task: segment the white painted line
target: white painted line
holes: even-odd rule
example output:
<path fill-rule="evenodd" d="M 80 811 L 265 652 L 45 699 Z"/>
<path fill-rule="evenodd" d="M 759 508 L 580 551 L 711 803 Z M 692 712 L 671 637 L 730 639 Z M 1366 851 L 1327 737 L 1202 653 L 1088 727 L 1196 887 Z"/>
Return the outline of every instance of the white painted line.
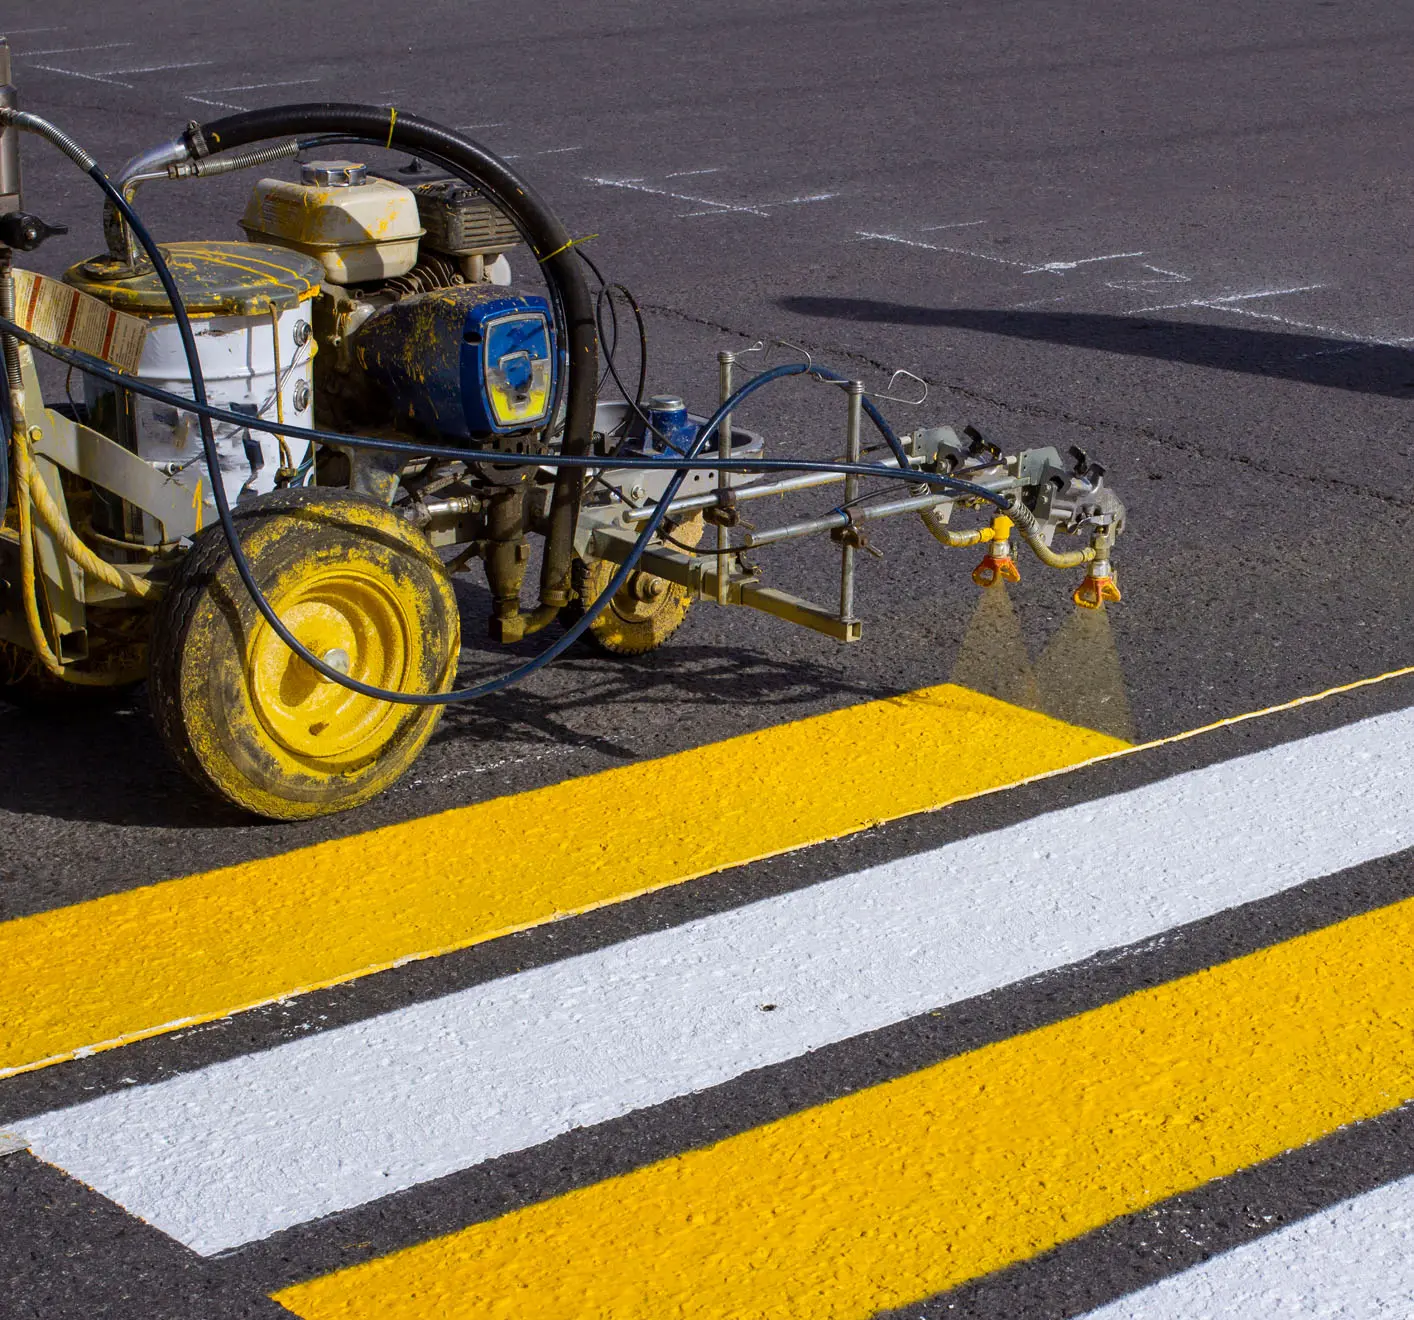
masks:
<path fill-rule="evenodd" d="M 964 222 L 954 222 L 946 224 L 923 226 L 920 232 L 929 232 L 959 228 L 980 226 L 989 223 L 985 220 L 975 220 Z"/>
<path fill-rule="evenodd" d="M 245 111 L 247 107 L 232 103 L 192 95 L 188 95 L 183 98 L 202 105 L 231 109 L 237 111 Z"/>
<path fill-rule="evenodd" d="M 721 172 L 722 167 L 713 167 L 709 168 L 681 171 L 665 174 L 664 178 L 674 178 L 698 176 Z"/>
<path fill-rule="evenodd" d="M 468 131 L 476 129 L 490 128 L 507 126 L 510 121 L 487 121 L 489 122 L 472 123 L 453 126 L 456 131 Z"/>
<path fill-rule="evenodd" d="M 197 1251 L 209 1254 L 660 1102 L 1117 947 L 1151 939 L 1179 925 L 1414 845 L 1414 710 L 1386 715 L 905 858 L 144 1087 L 119 1092 L 20 1124 L 36 1153 Z"/>
<path fill-rule="evenodd" d="M 1090 1313 L 1086 1320 L 1227 1320 L 1235 1316 L 1289 1320 L 1382 1317 L 1398 1320 L 1414 1315 L 1414 1178 L 1405 1178 L 1234 1249 Z"/>

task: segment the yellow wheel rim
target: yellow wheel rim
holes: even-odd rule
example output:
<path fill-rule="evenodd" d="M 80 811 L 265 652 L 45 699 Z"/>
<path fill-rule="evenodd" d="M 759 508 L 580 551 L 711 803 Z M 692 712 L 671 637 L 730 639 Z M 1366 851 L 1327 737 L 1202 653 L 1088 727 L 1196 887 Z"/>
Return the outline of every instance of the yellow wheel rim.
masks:
<path fill-rule="evenodd" d="M 411 612 L 385 576 L 354 562 L 305 575 L 270 601 L 282 620 L 302 645 L 327 663 L 365 684 L 401 691 L 406 675 L 416 671 L 417 635 Z M 350 762 L 374 753 L 397 731 L 407 708 L 362 695 L 326 678 L 297 657 L 262 619 L 248 652 L 252 708 L 267 732 L 288 751 L 324 762 Z"/>

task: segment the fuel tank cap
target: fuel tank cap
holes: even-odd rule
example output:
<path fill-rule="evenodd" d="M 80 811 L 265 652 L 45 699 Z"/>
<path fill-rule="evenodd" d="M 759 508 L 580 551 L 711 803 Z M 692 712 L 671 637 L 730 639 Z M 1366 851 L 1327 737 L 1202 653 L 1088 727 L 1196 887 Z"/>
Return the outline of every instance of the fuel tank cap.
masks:
<path fill-rule="evenodd" d="M 300 182 L 305 185 L 335 188 L 357 186 L 367 182 L 368 173 L 366 164 L 345 160 L 323 160 L 302 163 L 300 169 Z"/>

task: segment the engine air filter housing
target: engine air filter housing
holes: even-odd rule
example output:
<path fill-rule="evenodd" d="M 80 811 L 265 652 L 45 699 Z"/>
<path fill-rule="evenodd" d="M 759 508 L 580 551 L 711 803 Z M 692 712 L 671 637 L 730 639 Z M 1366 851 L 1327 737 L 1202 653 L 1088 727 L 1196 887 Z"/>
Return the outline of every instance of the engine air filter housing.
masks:
<path fill-rule="evenodd" d="M 467 183 L 452 178 L 425 183 L 414 188 L 419 219 L 425 231 L 424 245 L 433 251 L 454 256 L 492 255 L 504 252 L 522 241 L 513 223 L 499 208 Z"/>

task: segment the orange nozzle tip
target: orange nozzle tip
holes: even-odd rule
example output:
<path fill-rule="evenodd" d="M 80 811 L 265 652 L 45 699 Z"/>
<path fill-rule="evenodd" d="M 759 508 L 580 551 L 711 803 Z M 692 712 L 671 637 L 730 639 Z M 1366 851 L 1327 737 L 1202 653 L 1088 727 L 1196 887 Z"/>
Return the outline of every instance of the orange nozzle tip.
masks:
<path fill-rule="evenodd" d="M 1075 604 L 1084 608 L 1095 610 L 1103 609 L 1105 602 L 1119 603 L 1122 599 L 1120 591 L 1114 578 L 1109 576 L 1087 577 L 1072 594 L 1072 599 Z"/>
<path fill-rule="evenodd" d="M 996 585 L 1001 581 L 1020 582 L 1020 574 L 1014 560 L 1006 556 L 996 556 L 988 554 L 972 572 L 972 579 L 978 586 L 991 587 Z"/>

